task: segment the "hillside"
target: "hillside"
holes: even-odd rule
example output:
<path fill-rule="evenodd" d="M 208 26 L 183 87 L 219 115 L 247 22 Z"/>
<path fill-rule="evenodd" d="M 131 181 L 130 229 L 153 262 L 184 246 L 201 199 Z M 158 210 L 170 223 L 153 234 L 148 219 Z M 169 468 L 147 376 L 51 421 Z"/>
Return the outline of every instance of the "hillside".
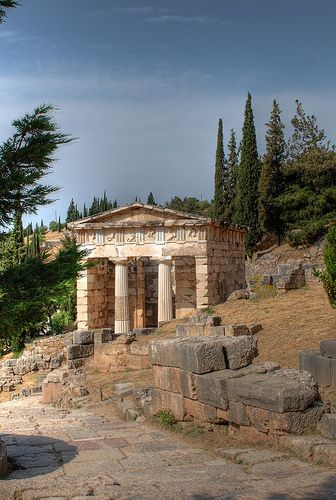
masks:
<path fill-rule="evenodd" d="M 320 340 L 324 338 L 331 338 L 336 337 L 336 310 L 331 307 L 321 285 L 316 285 L 312 287 L 292 291 L 262 300 L 240 300 L 219 305 L 214 308 L 215 312 L 222 316 L 223 323 L 251 323 L 255 322 L 261 323 L 263 327 L 262 331 L 258 334 L 259 354 L 258 361 L 268 360 L 278 362 L 284 367 L 297 367 L 297 355 L 299 350 L 306 349 L 318 349 Z M 160 337 L 174 335 L 175 322 L 160 328 Z"/>

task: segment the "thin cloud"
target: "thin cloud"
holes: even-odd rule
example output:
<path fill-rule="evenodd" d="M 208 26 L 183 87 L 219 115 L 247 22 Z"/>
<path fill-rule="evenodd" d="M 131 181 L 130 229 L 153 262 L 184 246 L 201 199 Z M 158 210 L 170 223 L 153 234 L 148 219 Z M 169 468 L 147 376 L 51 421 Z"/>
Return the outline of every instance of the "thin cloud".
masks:
<path fill-rule="evenodd" d="M 207 16 L 188 16 L 176 14 L 172 10 L 164 8 L 160 8 L 152 6 L 143 6 L 141 7 L 113 7 L 106 11 L 95 11 L 92 15 L 103 15 L 101 14 L 112 16 L 120 15 L 138 17 L 142 22 L 159 23 L 157 24 L 172 23 L 197 24 L 202 24 L 206 25 L 213 24 L 220 24 L 225 25 L 229 24 L 227 21 Z"/>
<path fill-rule="evenodd" d="M 25 43 L 30 42 L 34 40 L 37 40 L 37 37 L 33 36 L 29 36 L 23 35 L 18 31 L 10 30 L 1 30 L 0 33 L 0 42 L 9 43 Z"/>
<path fill-rule="evenodd" d="M 157 24 L 172 23 L 198 24 L 210 25 L 208 24 L 219 24 L 226 25 L 230 23 L 221 19 L 218 19 L 206 16 L 186 16 L 171 14 L 166 14 L 164 15 L 159 15 L 150 17 L 146 19 L 146 22 L 159 23 Z"/>

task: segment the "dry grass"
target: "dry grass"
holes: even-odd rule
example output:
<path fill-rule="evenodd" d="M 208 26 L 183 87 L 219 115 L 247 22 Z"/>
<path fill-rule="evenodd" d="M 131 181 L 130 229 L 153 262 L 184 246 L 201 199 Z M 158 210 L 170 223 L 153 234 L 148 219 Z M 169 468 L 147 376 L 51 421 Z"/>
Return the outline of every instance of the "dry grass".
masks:
<path fill-rule="evenodd" d="M 258 361 L 274 361 L 280 363 L 284 367 L 297 367 L 298 351 L 305 349 L 318 349 L 320 340 L 326 338 L 336 338 L 336 310 L 330 306 L 322 286 L 316 285 L 313 287 L 296 290 L 261 300 L 242 300 L 224 303 L 215 307 L 215 313 L 222 316 L 223 323 L 262 323 L 263 329 L 258 335 L 259 354 Z M 181 320 L 174 320 L 151 335 L 143 338 L 140 342 L 147 342 L 155 338 L 159 339 L 174 336 L 176 324 L 181 323 Z"/>
<path fill-rule="evenodd" d="M 216 307 L 216 312 L 222 316 L 224 322 L 252 323 L 257 322 L 262 324 L 263 329 L 258 335 L 259 356 L 258 361 L 268 360 L 278 362 L 284 367 L 297 367 L 298 351 L 305 349 L 318 349 L 320 340 L 326 338 L 336 338 L 336 310 L 331 307 L 322 286 L 317 285 L 311 288 L 296 290 L 279 295 L 275 297 L 257 301 L 250 301 L 246 300 L 226 303 Z"/>

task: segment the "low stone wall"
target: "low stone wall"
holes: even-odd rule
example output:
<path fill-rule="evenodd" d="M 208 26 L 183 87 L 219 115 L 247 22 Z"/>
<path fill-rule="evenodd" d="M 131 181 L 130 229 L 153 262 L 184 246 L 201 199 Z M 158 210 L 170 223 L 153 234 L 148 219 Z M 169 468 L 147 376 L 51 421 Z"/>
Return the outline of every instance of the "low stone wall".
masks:
<path fill-rule="evenodd" d="M 0 440 L 0 478 L 2 478 L 7 475 L 8 471 L 7 451 L 6 450 L 5 444 Z"/>
<path fill-rule="evenodd" d="M 176 326 L 176 336 L 183 337 L 190 336 L 230 336 L 253 335 L 257 333 L 262 329 L 262 325 L 258 323 L 248 324 L 228 323 L 222 324 L 222 318 L 218 315 L 208 315 L 202 312 L 191 317 L 187 323 Z"/>
<path fill-rule="evenodd" d="M 16 359 L 11 359 L 3 361 L 0 365 L 0 391 L 14 391 L 17 385 L 22 383 L 22 376 L 32 372 L 40 371 L 47 372 L 59 368 L 66 359 L 66 335 L 62 336 L 50 337 L 38 340 L 27 346 L 23 352 L 22 356 Z"/>
<path fill-rule="evenodd" d="M 75 369 L 80 367 L 86 362 L 93 361 L 94 367 L 100 371 L 106 371 L 110 369 L 117 370 L 149 368 L 148 345 L 136 342 L 136 337 L 145 334 L 150 333 L 153 329 L 138 329 L 135 333 L 129 334 L 115 334 L 112 329 L 104 328 L 105 329 L 85 330 L 78 330 L 73 333 L 72 345 L 68 345 L 67 352 L 69 369 Z"/>
<path fill-rule="evenodd" d="M 336 387 L 336 339 L 326 339 L 320 341 L 320 350 L 305 350 L 299 352 L 299 368 L 302 370 L 307 370 L 313 377 L 319 386 L 324 388 L 327 387 Z"/>
<path fill-rule="evenodd" d="M 220 337 L 208 337 L 178 338 L 152 342 L 149 347 L 150 360 L 153 366 L 154 384 L 152 403 L 148 411 L 148 415 L 154 415 L 163 410 L 170 411 L 178 421 L 193 421 L 197 423 L 225 424 L 234 429 L 251 432 L 270 437 L 287 433 L 301 434 L 315 429 L 324 411 L 323 407 L 319 402 L 319 396 L 316 384 L 309 373 L 296 370 L 284 369 L 273 363 L 251 364 L 258 354 L 257 340 L 254 336 Z"/>

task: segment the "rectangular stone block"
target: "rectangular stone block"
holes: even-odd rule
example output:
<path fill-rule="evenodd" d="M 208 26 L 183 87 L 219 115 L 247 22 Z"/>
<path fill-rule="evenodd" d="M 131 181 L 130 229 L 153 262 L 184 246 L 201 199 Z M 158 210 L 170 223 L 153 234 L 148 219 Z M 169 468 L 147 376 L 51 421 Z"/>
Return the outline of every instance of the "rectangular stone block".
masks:
<path fill-rule="evenodd" d="M 75 330 L 73 333 L 73 344 L 76 345 L 83 345 L 92 344 L 94 341 L 94 335 L 92 331 L 88 330 Z"/>
<path fill-rule="evenodd" d="M 180 393 L 185 397 L 191 399 L 197 399 L 196 385 L 195 380 L 195 376 L 193 373 L 182 370 L 179 370 L 179 379 L 180 377 L 179 389 Z"/>
<path fill-rule="evenodd" d="M 187 336 L 188 332 L 188 325 L 186 324 L 176 325 L 176 336 L 183 337 Z"/>
<path fill-rule="evenodd" d="M 336 359 L 336 339 L 324 339 L 320 341 L 320 352 L 324 357 Z"/>
<path fill-rule="evenodd" d="M 154 385 L 155 387 L 163 390 L 178 393 L 180 393 L 180 380 L 179 375 L 180 369 L 176 368 L 164 366 L 153 365 L 152 371 L 153 369 Z"/>
<path fill-rule="evenodd" d="M 229 405 L 229 409 L 227 413 L 228 415 L 228 421 L 237 425 L 250 425 L 250 420 L 247 414 L 245 405 L 239 402 L 236 402 L 230 401 Z"/>
<path fill-rule="evenodd" d="M 150 362 L 154 365 L 166 366 L 179 367 L 180 365 L 179 357 L 178 352 L 178 339 L 167 339 L 159 341 L 153 341 L 149 343 L 148 350 Z"/>
<path fill-rule="evenodd" d="M 88 344 L 90 345 L 72 345 L 67 347 L 68 359 L 69 360 L 80 358 L 84 358 L 88 357 L 93 356 L 94 352 L 94 348 L 93 344 Z"/>
<path fill-rule="evenodd" d="M 318 423 L 324 410 L 321 406 L 314 406 L 314 405 L 302 411 L 293 411 L 281 413 L 253 407 L 245 406 L 245 412 L 251 424 L 258 430 L 262 432 L 276 434 L 282 434 L 286 433 L 295 434 L 302 434 L 315 431 Z"/>
<path fill-rule="evenodd" d="M 227 381 L 227 391 L 229 401 L 240 402 L 246 405 L 281 413 L 293 411 L 303 411 L 316 401 L 318 394 L 317 388 L 312 378 L 308 373 L 296 370 L 285 369 L 281 369 L 273 372 L 262 374 L 252 374 L 237 378 L 232 378 Z"/>
<path fill-rule="evenodd" d="M 324 414 L 321 419 L 318 426 L 318 432 L 323 436 L 329 439 L 336 439 L 336 414 Z"/>
<path fill-rule="evenodd" d="M 185 420 L 191 420 L 189 419 L 196 420 L 202 422 L 217 423 L 218 421 L 216 408 L 212 406 L 205 404 L 195 400 L 187 399 L 189 398 L 184 398 Z"/>
<path fill-rule="evenodd" d="M 229 406 L 227 387 L 227 381 L 233 377 L 237 377 L 239 372 L 231 370 L 222 370 L 216 372 L 199 375 L 195 375 L 195 379 L 197 399 L 201 402 L 225 410 L 227 410 Z"/>
<path fill-rule="evenodd" d="M 225 359 L 227 367 L 232 370 L 236 370 L 242 368 L 251 364 L 253 360 L 258 354 L 257 340 L 255 337 L 247 336 L 239 336 L 237 337 L 227 337 L 222 340 L 224 349 Z"/>
<path fill-rule="evenodd" d="M 103 328 L 101 329 L 95 329 L 94 332 L 94 343 L 105 343 L 113 341 L 117 336 L 114 332 L 112 328 Z"/>
<path fill-rule="evenodd" d="M 246 324 L 240 324 L 234 323 L 236 324 L 229 324 L 225 325 L 225 335 L 228 336 L 238 336 L 249 335 L 250 333 L 249 329 Z"/>
<path fill-rule="evenodd" d="M 204 331 L 204 335 L 207 336 L 225 336 L 225 325 L 221 325 L 219 326 L 206 326 Z"/>
<path fill-rule="evenodd" d="M 187 330 L 187 336 L 193 336 L 197 337 L 200 336 L 204 336 L 204 325 L 188 325 Z"/>
<path fill-rule="evenodd" d="M 179 365 L 181 369 L 198 374 L 206 373 L 225 369 L 226 365 L 224 355 L 223 347 L 221 343 L 217 341 L 219 339 L 212 337 L 207 337 L 203 338 L 199 338 L 191 339 L 183 343 L 180 343 L 178 347 L 179 361 L 180 361 Z"/>
<path fill-rule="evenodd" d="M 309 350 L 299 351 L 299 369 L 308 371 L 313 377 L 318 384 L 322 387 L 326 387 L 330 386 L 331 382 L 331 362 L 332 360 L 321 355 L 319 351 Z"/>
<path fill-rule="evenodd" d="M 152 416 L 156 415 L 160 411 L 168 411 L 179 421 L 183 421 L 185 414 L 184 400 L 183 396 L 179 394 L 166 391 L 160 389 L 154 388 L 152 396 L 152 402 L 148 411 L 148 416 Z"/>

